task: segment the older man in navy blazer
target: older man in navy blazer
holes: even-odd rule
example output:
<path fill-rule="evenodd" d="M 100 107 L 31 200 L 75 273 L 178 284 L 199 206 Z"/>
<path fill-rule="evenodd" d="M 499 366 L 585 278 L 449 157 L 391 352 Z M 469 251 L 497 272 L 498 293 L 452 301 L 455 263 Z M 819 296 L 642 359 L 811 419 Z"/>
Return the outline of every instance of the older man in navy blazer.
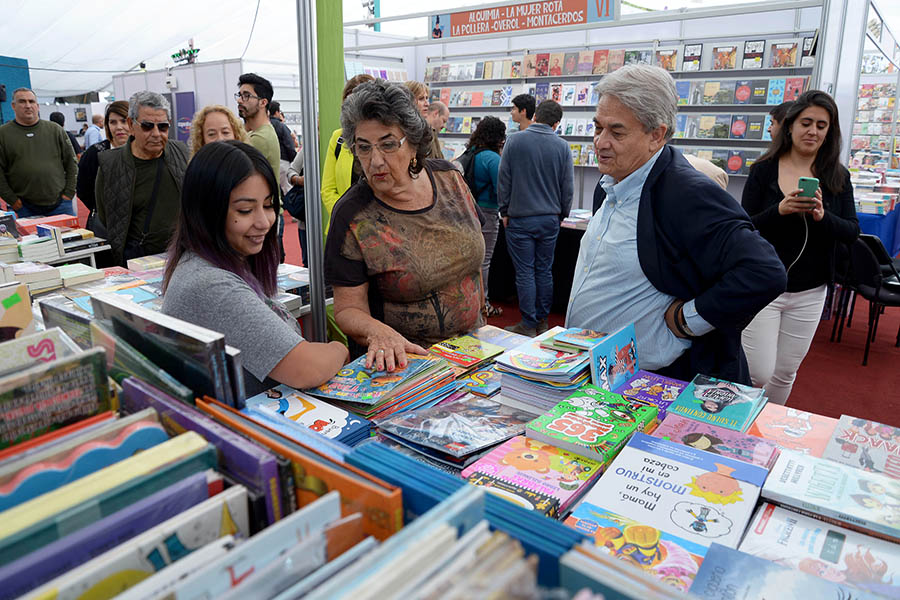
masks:
<path fill-rule="evenodd" d="M 567 326 L 609 331 L 634 322 L 641 367 L 688 381 L 698 372 L 742 383 L 750 383 L 748 367 L 741 346 L 740 332 L 756 313 L 785 289 L 787 275 L 773 247 L 758 235 L 746 213 L 723 189 L 690 165 L 681 154 L 666 143 L 673 136 L 677 101 L 674 81 L 664 69 L 633 64 L 604 77 L 598 85 L 599 101 L 594 119 L 594 147 L 601 178 L 595 196 L 597 207 L 582 240 L 566 318 Z"/>

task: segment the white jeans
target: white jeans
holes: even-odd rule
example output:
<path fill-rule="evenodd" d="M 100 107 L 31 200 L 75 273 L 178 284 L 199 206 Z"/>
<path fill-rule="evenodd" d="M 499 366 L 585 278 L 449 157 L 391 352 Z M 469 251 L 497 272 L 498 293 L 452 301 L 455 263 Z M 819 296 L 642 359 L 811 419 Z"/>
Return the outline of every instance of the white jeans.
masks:
<path fill-rule="evenodd" d="M 789 397 L 799 366 L 807 353 L 820 321 L 826 297 L 827 286 L 823 285 L 807 291 L 792 293 L 783 293 L 767 306 L 761 310 L 742 333 L 742 345 L 749 364 L 751 379 L 754 386 L 765 388 L 770 402 L 784 405 Z"/>

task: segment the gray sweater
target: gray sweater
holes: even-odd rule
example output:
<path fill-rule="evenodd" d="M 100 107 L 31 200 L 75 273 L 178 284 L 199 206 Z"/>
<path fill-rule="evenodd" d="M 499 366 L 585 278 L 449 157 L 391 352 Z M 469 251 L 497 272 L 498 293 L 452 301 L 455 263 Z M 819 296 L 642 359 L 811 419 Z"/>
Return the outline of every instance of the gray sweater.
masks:
<path fill-rule="evenodd" d="M 547 124 L 535 123 L 523 131 L 513 133 L 508 137 L 501 156 L 498 185 L 498 200 L 500 216 L 515 218 L 542 215 L 556 215 L 561 222 L 569 213 L 573 196 L 574 167 L 569 146 Z"/>

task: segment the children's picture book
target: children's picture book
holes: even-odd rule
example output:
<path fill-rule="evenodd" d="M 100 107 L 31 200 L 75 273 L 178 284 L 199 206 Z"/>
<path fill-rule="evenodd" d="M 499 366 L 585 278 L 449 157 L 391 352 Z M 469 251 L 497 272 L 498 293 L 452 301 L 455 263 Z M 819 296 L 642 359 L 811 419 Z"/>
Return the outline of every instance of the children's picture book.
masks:
<path fill-rule="evenodd" d="M 803 93 L 804 83 L 804 77 L 796 77 L 792 78 L 785 78 L 784 101 L 795 101 Z"/>
<path fill-rule="evenodd" d="M 575 354 L 566 352 L 548 350 L 541 347 L 541 343 L 564 330 L 560 327 L 555 327 L 540 335 L 521 344 L 497 357 L 496 364 L 502 369 L 528 377 L 539 378 L 544 381 L 557 381 L 569 384 L 588 368 L 589 356 L 586 351 Z"/>
<path fill-rule="evenodd" d="M 769 80 L 767 79 L 760 79 L 751 81 L 751 97 L 750 104 L 767 104 Z"/>
<path fill-rule="evenodd" d="M 310 429 L 326 437 L 345 442 L 349 439 L 356 439 L 369 431 L 371 425 L 368 421 L 320 399 L 315 398 L 282 384 L 246 399 L 246 407 L 281 415 Z"/>
<path fill-rule="evenodd" d="M 607 465 L 612 461 L 634 432 L 641 431 L 650 431 L 656 426 L 658 410 L 654 407 L 643 405 L 626 399 L 618 395 L 587 383 L 546 413 L 527 424 L 526 437 L 551 444 L 579 455 L 597 459 Z"/>
<path fill-rule="evenodd" d="M 767 473 L 765 468 L 636 432 L 594 487 L 585 496 L 582 501 L 704 546 L 715 542 L 736 547 L 750 518 Z"/>
<path fill-rule="evenodd" d="M 609 334 L 602 332 L 598 332 L 593 330 L 580 328 L 569 328 L 542 342 L 541 347 L 553 350 L 569 352 L 579 352 L 590 349 L 593 345 L 604 339 Z"/>
<path fill-rule="evenodd" d="M 484 362 L 505 351 L 504 347 L 480 340 L 470 334 L 436 343 L 428 349 L 430 353 L 437 355 L 454 364 L 467 368 Z"/>
<path fill-rule="evenodd" d="M 797 64 L 797 51 L 798 45 L 795 41 L 791 43 L 775 43 L 771 45 L 770 64 L 770 68 L 793 67 Z"/>
<path fill-rule="evenodd" d="M 745 139 L 747 131 L 749 116 L 751 115 L 743 114 L 733 114 L 731 120 L 731 124 L 729 137 L 733 139 Z"/>
<path fill-rule="evenodd" d="M 652 64 L 652 51 L 648 50 L 626 50 L 625 55 L 625 65 L 638 64 L 644 64 L 648 65 Z"/>
<path fill-rule="evenodd" d="M 460 475 L 472 484 L 484 486 L 490 491 L 511 499 L 533 510 L 538 510 L 552 517 L 564 513 L 596 480 L 602 472 L 603 464 L 596 460 L 571 453 L 552 445 L 532 440 L 520 435 L 509 439 L 464 469 Z M 544 510 L 534 502 L 534 493 L 551 499 Z"/>
<path fill-rule="evenodd" d="M 710 547 L 690 589 L 691 594 L 703 600 L 720 600 L 724 598 L 796 600 L 821 599 L 850 600 L 875 600 L 878 596 L 853 589 L 843 584 L 834 583 L 821 578 L 806 574 L 742 552 L 715 542 Z"/>
<path fill-rule="evenodd" d="M 685 105 L 689 104 L 689 100 L 691 87 L 691 82 L 687 80 L 678 80 L 675 82 L 677 97 L 678 95 L 678 105 Z"/>
<path fill-rule="evenodd" d="M 742 552 L 834 582 L 891 598 L 900 597 L 900 551 L 895 544 L 812 518 L 769 503 L 763 503 L 758 509 L 738 549 Z"/>
<path fill-rule="evenodd" d="M 766 402 L 763 389 L 730 382 L 701 374 L 697 374 L 675 401 L 668 408 L 669 412 L 729 429 L 743 432 L 752 422 Z"/>
<path fill-rule="evenodd" d="M 677 70 L 677 49 L 667 49 L 663 50 L 657 50 L 656 55 L 656 65 L 668 71 L 673 72 Z"/>
<path fill-rule="evenodd" d="M 460 399 L 430 408 L 417 409 L 393 415 L 378 421 L 378 426 L 381 431 L 414 443 L 441 451 L 456 457 L 468 455 L 523 433 L 527 423 L 533 419 L 533 414 L 508 407 L 490 399 L 469 394 Z"/>
<path fill-rule="evenodd" d="M 460 384 L 461 388 L 470 393 L 483 397 L 491 397 L 500 391 L 500 375 L 495 369 L 493 364 L 491 364 L 461 377 L 457 380 Z"/>
<path fill-rule="evenodd" d="M 665 439 L 705 451 L 758 465 L 768 469 L 773 465 L 778 455 L 778 449 L 774 444 L 757 437 L 733 431 L 698 421 L 671 414 L 666 417 L 652 435 L 658 438 Z"/>
<path fill-rule="evenodd" d="M 749 40 L 744 43 L 744 49 L 742 63 L 742 69 L 757 69 L 762 68 L 765 48 L 765 40 Z"/>
<path fill-rule="evenodd" d="M 666 418 L 667 410 L 669 406 L 687 386 L 686 382 L 639 369 L 631 379 L 614 389 L 614 392 L 626 398 L 644 404 L 657 407 L 659 412 L 658 417 L 660 421 Z"/>
<path fill-rule="evenodd" d="M 683 51 L 682 71 L 699 71 L 702 54 L 702 44 L 685 44 Z"/>
<path fill-rule="evenodd" d="M 823 458 L 807 456 L 786 450 L 780 454 L 763 489 L 762 496 L 769 501 L 827 519 L 832 519 L 846 527 L 895 542 L 900 541 L 900 482 L 879 473 L 867 472 Z"/>
<path fill-rule="evenodd" d="M 747 80 L 743 80 L 735 82 L 735 88 L 733 100 L 733 104 L 748 104 L 751 102 L 752 92 L 751 81 Z"/>
<path fill-rule="evenodd" d="M 608 72 L 611 73 L 625 65 L 625 49 L 610 49 L 608 55 Z"/>
<path fill-rule="evenodd" d="M 737 51 L 737 47 L 734 45 L 729 45 L 727 46 L 717 46 L 713 48 L 712 61 L 712 70 L 725 70 L 734 69 L 736 65 Z"/>
<path fill-rule="evenodd" d="M 433 366 L 442 359 L 434 356 L 407 354 L 407 367 L 402 369 L 398 368 L 391 372 L 365 369 L 365 354 L 344 366 L 331 380 L 315 388 L 306 390 L 307 394 L 326 399 L 332 399 L 363 404 L 376 404 L 387 395 L 391 394 L 416 375 Z"/>
<path fill-rule="evenodd" d="M 707 552 L 707 547 L 636 520 L 606 510 L 588 502 L 581 502 L 565 520 L 565 524 L 589 536 L 595 544 L 611 556 L 642 569 L 651 575 L 684 592 L 689 589 Z"/>
<path fill-rule="evenodd" d="M 607 74 L 608 62 L 609 49 L 599 49 L 594 51 L 592 74 Z"/>
<path fill-rule="evenodd" d="M 900 479 L 900 429 L 873 421 L 842 414 L 830 438 L 821 457 L 871 472 L 879 472 L 896 479 Z"/>
<path fill-rule="evenodd" d="M 767 404 L 756 418 L 746 433 L 774 442 L 780 449 L 785 449 L 811 456 L 822 457 L 828 442 L 836 432 L 838 420 L 833 418 L 819 415 L 776 404 Z"/>
<path fill-rule="evenodd" d="M 582 75 L 588 75 L 592 73 L 594 51 L 587 51 L 579 51 L 578 57 L 577 74 Z"/>
<path fill-rule="evenodd" d="M 589 350 L 590 358 L 591 380 L 594 385 L 610 391 L 629 380 L 639 370 L 639 363 L 634 323 L 623 327 L 607 336 L 597 343 L 591 346 Z"/>

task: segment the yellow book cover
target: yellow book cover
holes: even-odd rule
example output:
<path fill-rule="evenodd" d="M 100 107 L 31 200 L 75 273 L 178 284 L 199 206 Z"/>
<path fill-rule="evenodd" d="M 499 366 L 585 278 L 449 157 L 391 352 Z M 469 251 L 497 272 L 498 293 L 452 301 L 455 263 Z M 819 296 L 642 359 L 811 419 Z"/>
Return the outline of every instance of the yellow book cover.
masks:
<path fill-rule="evenodd" d="M 194 432 L 187 432 L 163 443 L 43 495 L 0 513 L 0 540 L 7 537 L 128 481 L 152 472 L 167 464 L 204 450 L 208 444 L 200 435 Z"/>

